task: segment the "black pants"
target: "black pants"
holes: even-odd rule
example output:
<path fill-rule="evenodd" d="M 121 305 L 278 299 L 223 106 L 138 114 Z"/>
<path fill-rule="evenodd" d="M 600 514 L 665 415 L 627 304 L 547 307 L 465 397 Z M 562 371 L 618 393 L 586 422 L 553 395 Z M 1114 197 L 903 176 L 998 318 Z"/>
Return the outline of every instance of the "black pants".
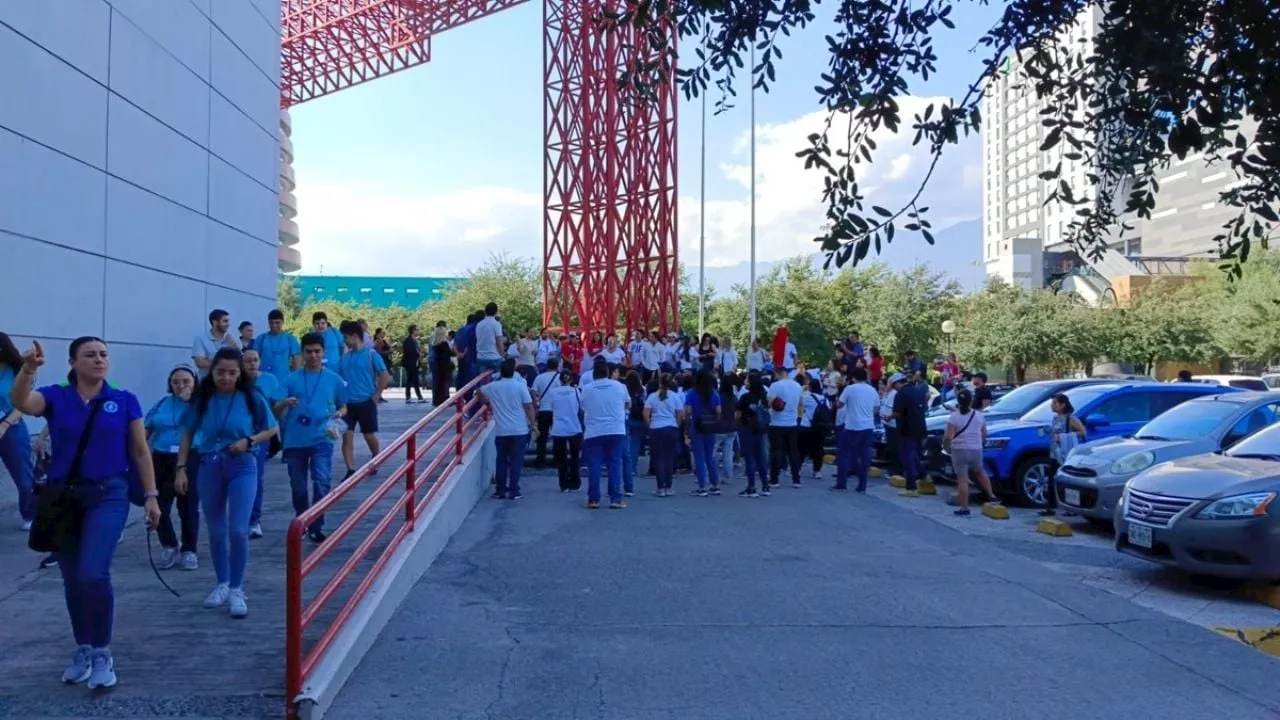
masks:
<path fill-rule="evenodd" d="M 771 484 L 778 484 L 781 471 L 785 464 L 789 468 L 793 484 L 800 484 L 801 455 L 799 445 L 799 427 L 770 427 L 769 431 L 770 479 Z"/>
<path fill-rule="evenodd" d="M 581 488 L 581 454 L 582 434 L 570 436 L 553 438 L 553 451 L 558 473 L 559 484 L 560 490 L 576 490 Z"/>
<path fill-rule="evenodd" d="M 535 442 L 535 459 L 533 465 L 538 466 L 545 465 L 547 452 L 547 443 L 550 436 L 550 429 L 553 423 L 553 414 L 549 411 L 538 411 L 536 414 L 536 422 L 538 430 L 538 435 Z"/>
<path fill-rule="evenodd" d="M 174 529 L 171 517 L 171 511 L 176 501 L 181 527 L 181 552 L 196 552 L 199 532 L 199 505 L 197 489 L 197 472 L 200 462 L 199 456 L 189 452 L 186 473 L 189 485 L 185 495 L 176 495 L 175 482 L 177 455 L 172 453 L 152 452 L 152 458 L 155 472 L 161 518 L 157 530 L 158 538 L 162 546 L 168 548 L 179 548 L 179 541 Z"/>
<path fill-rule="evenodd" d="M 798 442 L 802 460 L 808 460 L 812 461 L 813 472 L 818 473 L 822 470 L 825 451 L 824 447 L 826 435 L 824 428 L 800 427 Z"/>
<path fill-rule="evenodd" d="M 438 407 L 447 402 L 449 395 L 449 390 L 451 386 L 453 372 L 451 368 L 444 370 L 437 370 L 434 374 L 432 380 L 432 402 L 433 406 Z"/>
<path fill-rule="evenodd" d="M 897 427 L 885 426 L 884 443 L 885 461 L 891 474 L 902 475 L 903 469 L 900 459 L 899 437 Z"/>
<path fill-rule="evenodd" d="M 416 393 L 417 399 L 422 401 L 423 397 L 421 388 L 420 367 L 416 364 L 405 367 L 405 396 L 407 401 L 412 399 L 411 392 Z"/>

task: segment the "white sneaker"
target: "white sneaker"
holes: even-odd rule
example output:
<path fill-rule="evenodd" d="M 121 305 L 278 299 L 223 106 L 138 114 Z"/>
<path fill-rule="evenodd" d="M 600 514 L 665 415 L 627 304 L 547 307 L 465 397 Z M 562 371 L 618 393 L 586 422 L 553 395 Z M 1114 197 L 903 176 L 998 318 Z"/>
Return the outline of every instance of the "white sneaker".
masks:
<path fill-rule="evenodd" d="M 249 539 L 257 539 L 263 537 L 263 531 L 260 523 L 256 523 L 251 525 L 248 535 Z"/>
<path fill-rule="evenodd" d="M 193 571 L 198 569 L 198 559 L 196 553 L 192 552 L 184 552 L 181 556 L 181 569 L 184 571 Z"/>
<path fill-rule="evenodd" d="M 202 604 L 205 609 L 214 609 L 222 606 L 228 603 L 231 592 L 227 584 L 219 584 L 207 597 Z"/>
<path fill-rule="evenodd" d="M 108 649 L 102 648 L 91 650 L 91 673 L 87 682 L 87 687 L 91 690 L 110 688 L 116 686 L 117 678 L 114 668 L 112 655 Z"/>
<path fill-rule="evenodd" d="M 157 564 L 157 568 L 163 570 L 172 568 L 177 564 L 179 554 L 177 548 L 166 547 L 162 549 L 159 562 Z"/>
<path fill-rule="evenodd" d="M 229 598 L 228 600 L 230 616 L 235 619 L 242 619 L 246 617 L 248 613 L 247 602 L 246 596 L 242 588 L 237 588 L 229 590 Z"/>

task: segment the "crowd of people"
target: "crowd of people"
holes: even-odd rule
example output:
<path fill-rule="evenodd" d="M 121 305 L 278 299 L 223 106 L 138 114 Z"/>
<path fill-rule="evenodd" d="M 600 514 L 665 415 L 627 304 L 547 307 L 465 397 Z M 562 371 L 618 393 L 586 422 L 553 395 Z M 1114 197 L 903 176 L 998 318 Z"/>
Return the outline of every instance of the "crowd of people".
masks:
<path fill-rule="evenodd" d="M 109 384 L 109 347 L 97 337 L 80 337 L 70 344 L 67 375 L 60 382 L 38 385 L 36 377 L 49 360 L 38 342 L 22 353 L 0 332 L 0 459 L 18 487 L 19 513 L 32 549 L 44 553 L 41 567 L 59 566 L 76 648 L 62 681 L 96 689 L 113 687 L 118 679 L 110 649 L 114 606 L 110 567 L 132 503 L 141 507 L 161 546 L 156 568 L 198 571 L 202 517 L 215 578 L 202 606 L 239 618 L 247 617 L 250 541 L 260 537 L 265 463 L 279 455 L 287 468 L 294 512 L 303 513 L 329 493 L 336 448 L 349 478 L 356 470 L 356 433 L 376 456 L 379 409 L 391 380 L 393 349 L 383 332 L 355 319 L 332 325 L 324 312 L 313 313 L 311 330 L 299 337 L 284 330 L 284 313 L 272 309 L 261 336 L 247 319 L 233 333 L 230 314 L 217 308 L 193 343 L 190 360 L 166 372 L 164 396 L 145 411 L 132 391 Z M 614 333 L 507 332 L 492 302 L 454 330 L 439 322 L 428 340 L 413 326 L 397 347 L 406 403 L 422 402 L 422 375 L 428 374 L 434 406 L 486 373 L 494 374 L 478 391 L 493 412 L 498 459 L 493 496 L 519 500 L 525 455 L 531 449 L 537 467 L 553 456 L 562 493 L 581 490 L 583 461 L 587 471 L 587 508 L 623 508 L 636 491 L 640 457 L 647 455 L 657 497 L 672 497 L 676 473 L 693 471 L 695 497 L 719 496 L 743 468 L 742 498 L 769 497 L 787 474 L 792 487 L 802 487 L 804 464 L 820 479 L 829 441 L 834 439 L 836 460 L 832 491 L 866 491 L 876 430 L 883 429 L 888 459 L 904 474 L 910 494 L 921 476 L 920 449 L 930 396 L 956 397 L 959 405 L 945 440 L 960 451 L 982 448 L 981 391 L 957 390 L 964 374 L 953 356 L 934 362 L 936 391 L 926 384 L 926 363 L 909 352 L 894 372 L 876 347 L 864 345 L 856 332 L 834 344 L 825 368 L 807 367 L 789 340 L 772 352 L 753 339 L 741 357 L 730 339 L 635 332 L 624 342 Z M 319 515 L 306 531 L 312 543 L 325 542 L 324 517 Z M 42 417 L 45 428 L 32 438 L 23 416 Z"/>

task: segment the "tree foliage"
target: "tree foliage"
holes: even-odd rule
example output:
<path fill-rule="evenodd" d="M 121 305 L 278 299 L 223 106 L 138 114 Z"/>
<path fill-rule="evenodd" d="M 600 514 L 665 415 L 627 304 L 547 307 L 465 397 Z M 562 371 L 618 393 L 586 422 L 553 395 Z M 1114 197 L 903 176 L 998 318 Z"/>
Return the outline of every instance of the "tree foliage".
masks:
<path fill-rule="evenodd" d="M 933 242 L 927 208 L 919 202 L 945 149 L 980 130 L 983 83 L 1015 55 L 1043 109 L 1044 153 L 1064 145 L 1063 159 L 1085 163 L 1087 187 L 1072 187 L 1058 166 L 1046 168 L 1040 179 L 1050 184 L 1049 201 L 1073 206 L 1076 214 L 1066 236 L 1085 254 L 1099 256 L 1119 225 L 1150 216 L 1157 205 L 1155 172 L 1194 152 L 1231 170 L 1240 181 L 1222 193 L 1221 201 L 1239 211 L 1216 238 L 1234 276 L 1256 243 L 1265 247 L 1278 222 L 1276 207 L 1280 192 L 1280 95 L 1274 83 L 1280 71 L 1280 17 L 1269 0 L 1180 0 L 1171 3 L 1136 0 L 1006 0 L 1001 18 L 971 44 L 983 59 L 983 69 L 961 97 L 933 104 L 915 117 L 904 117 L 899 102 L 935 74 L 940 61 L 934 40 L 955 30 L 954 16 L 988 0 L 837 0 L 824 8 L 837 30 L 824 38 L 829 64 L 816 86 L 817 101 L 828 113 L 824 130 L 810 136 L 797 161 L 825 176 L 826 221 L 817 240 L 838 266 L 862 260 L 906 230 Z M 768 92 L 776 78 L 780 38 L 803 31 L 818 19 L 820 3 L 807 0 L 724 2 L 717 0 L 640 0 L 602 18 L 604 27 L 632 26 L 639 31 L 635 44 L 664 50 L 651 60 L 624 68 L 620 82 L 643 100 L 675 71 L 686 98 L 717 89 L 717 112 L 728 109 L 739 87 L 738 72 L 747 69 L 750 87 Z M 857 169 L 876 160 L 875 132 L 908 132 L 929 154 L 929 170 L 915 195 L 899 207 L 873 205 Z M 1095 13 L 1102 19 L 1092 49 L 1061 42 L 1062 32 L 1083 12 Z M 672 34 L 698 42 L 694 57 L 679 58 Z"/>

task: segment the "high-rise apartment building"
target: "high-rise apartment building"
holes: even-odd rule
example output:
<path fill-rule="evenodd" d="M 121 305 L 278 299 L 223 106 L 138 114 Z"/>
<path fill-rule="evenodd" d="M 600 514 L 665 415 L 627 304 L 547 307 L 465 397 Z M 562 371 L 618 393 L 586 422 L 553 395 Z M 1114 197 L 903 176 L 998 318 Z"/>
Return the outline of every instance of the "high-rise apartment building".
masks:
<path fill-rule="evenodd" d="M 982 107 L 985 123 L 982 154 L 984 226 L 983 259 L 989 273 L 1014 281 L 1009 268 L 1025 266 L 1031 258 L 1015 261 L 1009 256 L 1027 251 L 1027 239 L 1038 240 L 1046 259 L 1067 247 L 1062 244 L 1076 208 L 1057 201 L 1044 203 L 1054 188 L 1037 176 L 1061 162 L 1063 176 L 1079 194 L 1092 194 L 1085 160 L 1064 158 L 1071 146 L 1064 140 L 1048 151 L 1040 151 L 1046 135 L 1041 113 L 1044 105 L 1021 70 L 1022 64 L 1015 52 L 987 81 Z M 1096 276 L 1106 281 L 1122 275 L 1143 273 L 1143 263 L 1132 261 L 1137 258 L 1202 257 L 1217 250 L 1213 239 L 1234 210 L 1220 205 L 1217 195 L 1237 180 L 1228 167 L 1208 164 L 1202 156 L 1190 156 L 1157 173 L 1157 207 L 1150 220 L 1132 221 L 1133 229 L 1122 234 L 1117 227 L 1110 251 L 1101 260 L 1088 262 Z M 1059 36 L 1059 41 L 1073 53 L 1091 53 L 1102 21 L 1102 9 L 1090 5 Z M 1018 275 L 1018 284 L 1027 284 L 1025 268 Z"/>

